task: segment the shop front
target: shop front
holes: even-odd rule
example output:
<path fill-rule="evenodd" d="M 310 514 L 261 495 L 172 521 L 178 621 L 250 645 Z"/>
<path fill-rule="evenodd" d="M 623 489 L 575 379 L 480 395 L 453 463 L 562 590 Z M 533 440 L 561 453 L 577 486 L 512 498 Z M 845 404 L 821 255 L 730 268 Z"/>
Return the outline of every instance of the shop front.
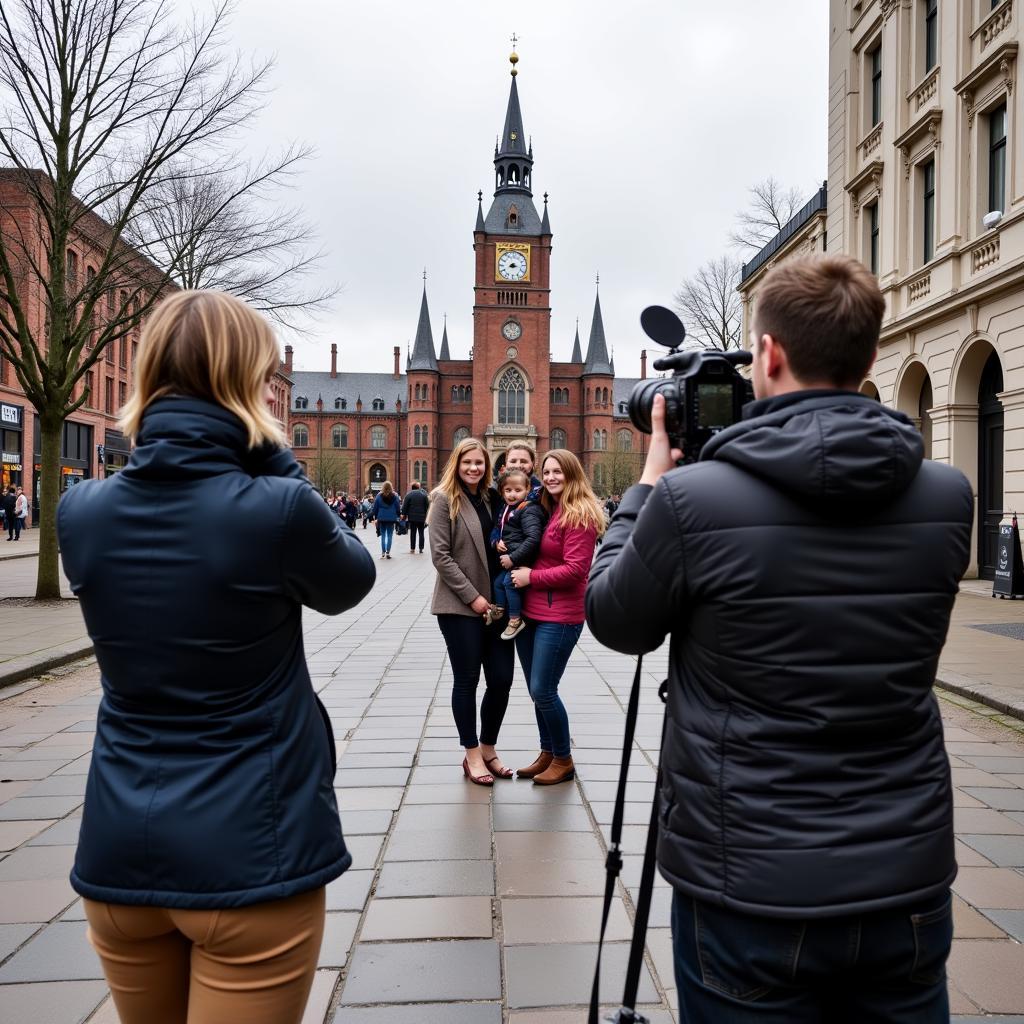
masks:
<path fill-rule="evenodd" d="M 59 493 L 62 494 L 71 487 L 92 476 L 92 462 L 93 426 L 66 420 L 63 427 L 61 451 Z M 38 418 L 35 420 L 34 445 L 35 454 L 33 480 L 33 508 L 35 517 L 39 515 L 39 484 L 41 472 L 41 444 Z"/>
<path fill-rule="evenodd" d="M 24 449 L 23 440 L 24 410 L 21 406 L 0 402 L 0 448 L 3 452 L 0 456 L 0 482 L 5 491 L 10 485 L 23 485 L 23 455 Z"/>
<path fill-rule="evenodd" d="M 103 475 L 108 478 L 124 468 L 130 455 L 130 443 L 127 437 L 120 432 L 112 429 L 106 429 L 104 435 L 104 443 L 98 451 L 98 460 L 103 469 Z"/>

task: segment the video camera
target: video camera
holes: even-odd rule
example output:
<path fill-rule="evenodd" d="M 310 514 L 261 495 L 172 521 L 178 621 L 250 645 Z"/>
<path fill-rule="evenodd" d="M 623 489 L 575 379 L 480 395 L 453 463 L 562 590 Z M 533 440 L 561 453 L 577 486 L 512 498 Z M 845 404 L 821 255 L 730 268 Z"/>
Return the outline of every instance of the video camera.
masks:
<path fill-rule="evenodd" d="M 664 394 L 666 406 L 666 426 L 672 446 L 683 449 L 682 464 L 696 462 L 704 445 L 714 434 L 742 419 L 742 406 L 753 399 L 752 384 L 737 371 L 736 366 L 752 363 L 752 354 L 747 351 L 690 350 L 680 351 L 686 336 L 685 327 L 672 311 L 662 306 L 649 306 L 641 314 L 641 326 L 652 340 L 670 350 L 668 355 L 654 361 L 654 370 L 673 370 L 672 377 L 643 380 L 635 385 L 628 401 L 628 412 L 633 425 L 644 433 L 651 434 L 651 412 L 654 395 Z"/>

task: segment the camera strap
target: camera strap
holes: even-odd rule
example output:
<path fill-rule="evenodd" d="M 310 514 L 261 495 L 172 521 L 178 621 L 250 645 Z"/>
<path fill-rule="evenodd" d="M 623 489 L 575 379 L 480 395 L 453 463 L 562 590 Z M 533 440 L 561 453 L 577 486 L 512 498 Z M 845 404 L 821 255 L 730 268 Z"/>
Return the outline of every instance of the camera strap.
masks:
<path fill-rule="evenodd" d="M 642 666 L 642 656 L 638 658 L 627 710 L 621 765 L 610 833 L 610 845 L 606 861 L 606 881 L 598 950 L 587 1024 L 599 1024 L 600 970 L 605 933 L 615 892 L 615 885 L 622 868 L 621 841 L 624 819 L 627 778 L 639 708 Z M 649 1024 L 648 1018 L 634 1010 L 644 958 L 645 941 L 653 890 L 658 829 L 659 795 L 661 775 L 661 760 L 660 755 L 643 863 L 622 1005 L 611 1020 L 617 1024 Z M 659 696 L 663 703 L 667 700 L 667 680 L 659 687 Z M 663 717 L 660 752 L 665 733 L 665 723 Z"/>

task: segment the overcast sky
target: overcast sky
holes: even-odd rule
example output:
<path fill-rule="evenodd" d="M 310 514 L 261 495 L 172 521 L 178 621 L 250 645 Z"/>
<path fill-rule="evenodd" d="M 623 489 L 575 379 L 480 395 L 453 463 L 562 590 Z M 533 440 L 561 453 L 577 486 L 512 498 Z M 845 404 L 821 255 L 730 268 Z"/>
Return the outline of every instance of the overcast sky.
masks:
<path fill-rule="evenodd" d="M 503 124 L 509 89 L 509 36 L 519 35 L 519 88 L 525 131 L 533 139 L 535 202 L 547 191 L 553 233 L 551 350 L 556 360 L 568 360 L 577 316 L 585 352 L 599 272 L 604 322 L 619 376 L 637 376 L 644 339 L 637 320 L 644 305 L 669 304 L 681 280 L 725 248 L 736 211 L 746 204 L 746 188 L 769 175 L 810 192 L 826 175 L 828 5 L 820 0 L 635 0 L 631 4 L 536 0 L 502 4 L 451 0 L 355 3 L 351 0 L 243 0 L 233 23 L 239 49 L 276 57 L 273 94 L 251 142 L 255 150 L 297 139 L 317 147 L 293 197 L 318 226 L 328 257 L 322 276 L 343 285 L 330 313 L 316 324 L 313 338 L 294 340 L 297 369 L 328 369 L 330 342 L 338 342 L 341 369 L 389 370 L 396 343 L 404 350 L 415 334 L 424 266 L 436 346 L 446 312 L 452 357 L 466 358 L 472 342 L 473 230 L 478 189 L 493 195 L 493 143 Z"/>

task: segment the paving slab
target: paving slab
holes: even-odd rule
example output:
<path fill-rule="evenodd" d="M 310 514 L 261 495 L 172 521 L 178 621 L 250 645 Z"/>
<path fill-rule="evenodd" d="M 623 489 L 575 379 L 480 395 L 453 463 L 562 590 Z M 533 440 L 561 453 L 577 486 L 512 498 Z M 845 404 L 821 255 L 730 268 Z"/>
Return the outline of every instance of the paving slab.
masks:
<path fill-rule="evenodd" d="M 423 1003 L 407 1006 L 373 1007 L 369 1006 L 353 1007 L 341 1007 L 327 1024 L 502 1024 L 502 1004 L 495 1002 L 475 1002 L 471 1003 Z"/>
<path fill-rule="evenodd" d="M 86 939 L 86 924 L 82 922 L 57 922 L 43 929 L 0 968 L 0 985 L 16 982 L 29 982 L 102 979 L 103 975 L 99 960 Z"/>
<path fill-rule="evenodd" d="M 492 940 L 466 940 L 450 942 L 359 943 L 353 956 L 341 1001 L 343 1005 L 501 999 L 501 983 L 498 944 Z"/>
<path fill-rule="evenodd" d="M 981 1009 L 989 1013 L 1014 1013 L 1024 1008 L 1024 946 L 1008 940 L 956 940 L 947 967 L 950 975 L 957 987 Z"/>
<path fill-rule="evenodd" d="M 492 902 L 489 897 L 475 896 L 452 896 L 446 897 L 381 899 L 373 901 L 365 917 L 360 937 L 361 942 L 441 938 L 489 938 L 493 935 Z"/>
<path fill-rule="evenodd" d="M 318 960 L 318 967 L 344 967 L 347 963 L 358 925 L 360 915 L 356 913 L 337 913 L 329 912 L 326 916 L 324 933 Z"/>
<path fill-rule="evenodd" d="M 105 996 L 107 990 L 105 983 L 98 981 L 66 981 L 59 983 L 43 983 L 10 985 L 4 988 L 2 995 L 2 1005 L 3 1019 L 14 1024 L 80 1024 L 87 1020 Z"/>
<path fill-rule="evenodd" d="M 385 863 L 374 894 L 378 900 L 406 897 L 449 896 L 493 896 L 495 891 L 494 865 L 491 860 L 455 860 Z"/>

